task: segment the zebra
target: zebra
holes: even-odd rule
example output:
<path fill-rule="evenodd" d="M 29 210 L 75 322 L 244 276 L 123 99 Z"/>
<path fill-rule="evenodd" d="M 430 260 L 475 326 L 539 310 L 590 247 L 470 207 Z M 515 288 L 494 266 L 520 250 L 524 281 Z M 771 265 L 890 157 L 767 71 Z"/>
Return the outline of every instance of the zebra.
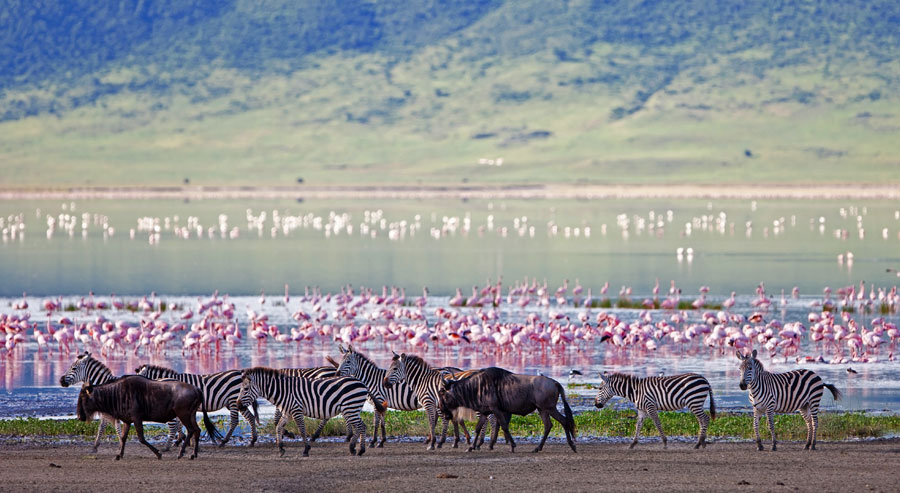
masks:
<path fill-rule="evenodd" d="M 313 379 L 332 378 L 338 376 L 335 364 L 334 366 L 329 366 L 305 368 L 293 368 L 279 369 L 278 371 L 289 376 Z M 320 424 L 311 437 L 311 441 L 315 442 L 320 436 L 328 422 L 328 419 L 323 419 Z M 273 420 L 276 424 L 285 419 L 281 409 L 276 407 L 276 409 Z M 294 433 L 284 429 L 283 434 L 289 438 L 295 438 Z M 352 436 L 352 430 L 348 426 L 347 440 L 349 441 Z M 255 403 L 257 396 L 251 392 L 247 395 L 252 395 L 252 398 Z"/>
<path fill-rule="evenodd" d="M 773 442 L 771 450 L 776 451 L 776 438 L 774 426 L 774 413 L 789 413 L 797 411 L 802 415 L 807 427 L 807 441 L 804 448 L 815 450 L 818 421 L 818 410 L 825 388 L 829 389 L 836 401 L 842 399 L 842 394 L 835 385 L 825 383 L 817 374 L 810 370 L 802 369 L 779 373 L 767 372 L 757 358 L 757 351 L 753 350 L 750 356 L 745 356 L 739 351 L 735 353 L 740 362 L 741 379 L 739 386 L 741 390 L 749 390 L 749 398 L 754 414 L 753 424 L 758 450 L 763 451 L 759 430 L 760 417 L 765 413 Z"/>
<path fill-rule="evenodd" d="M 262 367 L 257 367 L 241 371 L 242 378 L 239 397 L 242 401 L 248 395 L 259 396 L 268 400 L 295 421 L 303 438 L 305 446 L 303 456 L 308 457 L 311 446 L 306 433 L 304 417 L 308 416 L 317 419 L 326 420 L 338 414 L 342 414 L 348 426 L 353 428 L 353 434 L 349 446 L 351 455 L 363 455 L 366 448 L 365 438 L 366 428 L 360 417 L 362 407 L 368 397 L 368 390 L 362 382 L 353 378 L 341 377 L 314 379 L 292 376 L 278 370 Z M 281 457 L 285 452 L 282 442 L 283 429 L 288 419 L 282 419 L 277 422 L 276 439 Z M 358 438 L 360 448 L 357 454 L 355 438 Z"/>
<path fill-rule="evenodd" d="M 420 407 L 424 407 L 429 423 L 430 431 L 426 444 L 428 450 L 434 450 L 437 438 L 434 432 L 439 415 L 443 420 L 442 438 L 438 448 L 446 441 L 448 418 L 439 412 L 439 392 L 443 385 L 443 379 L 454 375 L 467 376 L 472 372 L 478 370 L 464 371 L 457 368 L 433 368 L 419 356 L 405 354 L 397 355 L 394 351 L 392 362 L 383 381 L 384 387 L 390 390 L 393 386 L 405 383 L 415 392 Z M 493 420 L 493 414 L 486 417 L 496 432 L 496 424 Z M 453 418 L 455 429 L 457 421 L 461 421 L 464 416 L 460 415 Z M 475 439 L 476 449 L 480 444 L 478 435 Z M 459 442 L 457 430 L 457 444 Z M 479 435 L 482 442 L 483 435 Z"/>
<path fill-rule="evenodd" d="M 222 447 L 229 440 L 237 426 L 239 411 L 250 424 L 252 436 L 250 446 L 254 446 L 258 437 L 257 429 L 258 417 L 253 415 L 246 406 L 250 405 L 256 408 L 256 402 L 248 400 L 239 402 L 237 398 L 240 391 L 240 371 L 232 370 L 203 375 L 177 372 L 172 369 L 160 366 L 144 364 L 134 370 L 136 374 L 155 380 L 166 379 L 172 379 L 188 383 L 198 388 L 203 395 L 203 405 L 201 410 L 214 411 L 227 407 L 231 415 L 229 429 L 218 446 Z M 169 450 L 172 440 L 179 434 L 181 427 L 178 421 L 168 422 L 169 432 L 164 450 Z M 214 437 L 218 434 L 213 430 L 208 430 L 211 441 L 216 442 Z"/>
<path fill-rule="evenodd" d="M 82 382 L 94 386 L 100 385 L 116 379 L 109 368 L 101 362 L 91 356 L 90 352 L 86 351 L 82 354 L 78 355 L 68 370 L 60 379 L 60 386 L 67 387 L 78 382 Z M 97 452 L 100 440 L 108 420 L 106 416 L 101 415 L 97 433 L 95 440 L 93 444 L 92 452 Z M 117 437 L 121 435 L 120 423 L 114 419 L 113 422 L 116 429 Z"/>
<path fill-rule="evenodd" d="M 638 412 L 636 427 L 634 438 L 629 448 L 634 448 L 638 442 L 644 419 L 649 416 L 654 423 L 661 437 L 664 448 L 667 448 L 667 439 L 658 416 L 658 411 L 673 411 L 688 407 L 698 420 L 700 430 L 695 449 L 706 446 L 706 436 L 710 418 L 703 409 L 708 394 L 710 402 L 710 417 L 715 420 L 716 413 L 712 390 L 708 380 L 699 374 L 690 373 L 668 376 L 655 376 L 643 378 L 628 374 L 616 373 L 602 373 L 598 396 L 595 400 L 595 406 L 600 409 L 614 396 L 621 396 L 633 402 Z"/>

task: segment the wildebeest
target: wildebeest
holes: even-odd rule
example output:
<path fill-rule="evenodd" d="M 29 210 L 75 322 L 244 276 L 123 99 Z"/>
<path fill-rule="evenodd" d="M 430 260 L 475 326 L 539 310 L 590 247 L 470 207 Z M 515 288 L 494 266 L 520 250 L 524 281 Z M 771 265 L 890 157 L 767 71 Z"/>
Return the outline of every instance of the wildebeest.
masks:
<path fill-rule="evenodd" d="M 477 437 L 486 420 L 487 415 L 494 414 L 511 447 L 511 451 L 515 452 L 515 443 L 509 431 L 509 421 L 512 414 L 525 415 L 537 410 L 544 425 L 544 435 L 533 452 L 541 451 L 552 427 L 551 416 L 563 425 L 567 440 L 572 450 L 577 451 L 574 443 L 575 427 L 573 415 L 566 398 L 562 385 L 548 377 L 514 374 L 498 367 L 490 367 L 475 373 L 464 379 L 444 379 L 444 387 L 439 391 L 441 412 L 450 417 L 455 409 L 462 407 L 469 408 L 481 414 L 475 433 Z M 566 416 L 560 413 L 556 407 L 561 396 Z M 492 435 L 490 448 L 496 443 L 497 433 L 496 428 Z"/>
<path fill-rule="evenodd" d="M 166 423 L 177 417 L 188 430 L 187 437 L 182 445 L 178 459 L 183 456 L 189 440 L 194 437 L 194 450 L 189 459 L 193 459 L 198 455 L 200 433 L 195 414 L 202 405 L 202 395 L 196 387 L 186 383 L 174 381 L 154 381 L 141 376 L 129 375 L 98 386 L 87 384 L 82 387 L 77 404 L 77 415 L 79 420 L 86 421 L 98 414 L 110 420 L 121 420 L 124 424 L 120 438 L 120 451 L 115 460 L 121 460 L 131 424 L 134 424 L 140 442 L 147 446 L 161 460 L 161 453 L 144 439 L 143 422 L 148 421 Z M 211 433 L 217 433 L 208 415 L 204 409 L 204 424 Z"/>

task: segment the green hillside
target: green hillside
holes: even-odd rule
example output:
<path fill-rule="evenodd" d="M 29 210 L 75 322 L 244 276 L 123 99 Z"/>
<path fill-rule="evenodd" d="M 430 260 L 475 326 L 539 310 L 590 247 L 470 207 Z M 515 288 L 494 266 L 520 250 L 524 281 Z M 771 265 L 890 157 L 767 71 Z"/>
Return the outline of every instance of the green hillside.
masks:
<path fill-rule="evenodd" d="M 4 188 L 80 185 L 175 185 L 180 184 L 289 185 L 301 178 L 311 184 L 704 183 L 900 183 L 900 98 L 900 3 L 887 1 L 772 2 L 760 7 L 749 2 L 649 1 L 378 1 L 354 0 L 313 2 L 221 0 L 21 2 L 8 0 L 0 9 L 0 161 Z"/>

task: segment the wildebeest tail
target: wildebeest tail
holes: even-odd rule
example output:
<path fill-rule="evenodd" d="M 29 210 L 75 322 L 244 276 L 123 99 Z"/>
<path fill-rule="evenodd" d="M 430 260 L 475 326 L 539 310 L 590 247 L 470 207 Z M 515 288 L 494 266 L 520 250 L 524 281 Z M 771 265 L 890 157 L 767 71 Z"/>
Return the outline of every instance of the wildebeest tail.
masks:
<path fill-rule="evenodd" d="M 825 387 L 829 389 L 831 392 L 835 401 L 841 400 L 843 396 L 841 392 L 839 391 L 835 385 L 829 384 L 825 384 Z"/>
<path fill-rule="evenodd" d="M 207 431 L 208 436 L 213 443 L 217 443 L 217 441 L 221 441 L 223 437 L 217 429 L 213 421 L 209 417 L 207 412 L 204 408 L 203 413 L 203 417 L 204 425 Z"/>
<path fill-rule="evenodd" d="M 575 425 L 574 416 L 572 411 L 567 400 L 565 391 L 562 385 L 558 382 L 555 383 L 562 399 L 564 407 L 565 414 L 564 415 L 565 420 L 564 424 L 565 428 L 569 430 L 573 438 L 575 437 L 576 428 Z"/>
<path fill-rule="evenodd" d="M 715 420 L 716 416 L 716 410 L 714 401 L 712 388 L 710 387 L 709 392 L 708 390 L 710 402 L 710 412 L 711 420 Z"/>

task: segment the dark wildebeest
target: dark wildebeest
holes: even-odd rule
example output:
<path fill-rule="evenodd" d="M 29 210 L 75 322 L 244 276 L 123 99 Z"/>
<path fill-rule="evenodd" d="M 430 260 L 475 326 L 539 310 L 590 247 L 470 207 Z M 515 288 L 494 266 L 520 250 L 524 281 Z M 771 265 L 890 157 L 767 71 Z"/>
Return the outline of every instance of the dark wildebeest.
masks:
<path fill-rule="evenodd" d="M 195 415 L 202 404 L 202 395 L 196 387 L 186 383 L 174 381 L 154 381 L 141 376 L 129 375 L 95 387 L 87 383 L 82 387 L 77 404 L 77 415 L 79 420 L 86 421 L 98 414 L 110 420 L 121 420 L 124 424 L 120 438 L 120 451 L 115 460 L 121 459 L 131 424 L 134 423 L 139 441 L 151 449 L 159 460 L 162 454 L 144 439 L 143 421 L 166 423 L 177 417 L 189 432 L 183 444 L 178 458 L 182 458 L 191 436 L 194 440 L 194 450 L 189 459 L 193 459 L 198 455 L 200 431 Z M 214 426 L 204 409 L 204 424 L 211 433 L 217 434 Z"/>
<path fill-rule="evenodd" d="M 544 435 L 533 452 L 541 451 L 552 427 L 551 416 L 562 424 L 570 447 L 576 452 L 574 441 L 575 427 L 573 415 L 566 398 L 562 385 L 547 377 L 515 374 L 500 368 L 490 367 L 475 373 L 465 379 L 444 379 L 444 387 L 439 391 L 441 411 L 448 417 L 458 408 L 465 407 L 481 413 L 475 432 L 475 437 L 479 434 L 485 422 L 485 416 L 494 414 L 511 447 L 511 451 L 515 452 L 515 443 L 509 431 L 509 421 L 512 414 L 525 415 L 537 410 L 540 414 L 544 427 Z M 560 413 L 556 407 L 561 396 L 566 416 Z M 497 430 L 495 427 L 489 447 L 493 448 L 497 438 Z M 470 446 L 469 451 L 474 449 Z"/>

